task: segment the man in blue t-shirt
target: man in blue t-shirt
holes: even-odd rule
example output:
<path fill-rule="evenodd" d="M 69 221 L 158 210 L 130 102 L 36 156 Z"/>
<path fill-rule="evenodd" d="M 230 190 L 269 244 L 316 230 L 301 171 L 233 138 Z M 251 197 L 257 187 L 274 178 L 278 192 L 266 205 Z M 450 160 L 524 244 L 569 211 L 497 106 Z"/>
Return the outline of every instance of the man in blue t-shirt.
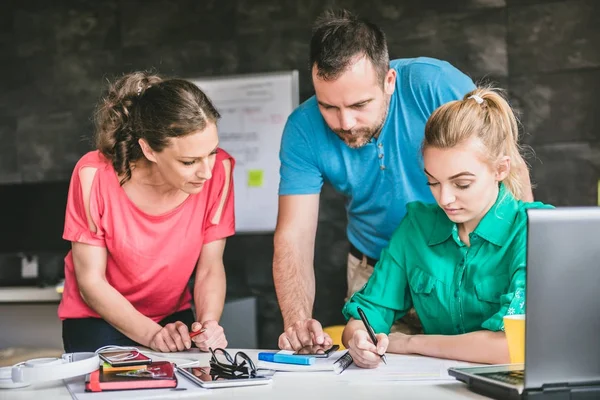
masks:
<path fill-rule="evenodd" d="M 279 337 L 279 348 L 296 350 L 307 344 L 330 342 L 331 338 L 323 332 L 319 322 L 311 318 L 315 292 L 315 280 L 313 263 L 320 190 L 325 180 L 347 197 L 348 235 L 350 246 L 348 261 L 348 297 L 360 289 L 367 281 L 382 250 L 405 215 L 406 203 L 417 200 L 434 202 L 423 171 L 420 148 L 427 119 L 433 111 L 444 103 L 461 98 L 475 87 L 471 79 L 446 62 L 430 58 L 399 59 L 390 62 L 384 33 L 376 26 L 344 11 L 340 14 L 327 13 L 317 21 L 310 46 L 310 62 L 315 95 L 299 106 L 289 117 L 283 135 L 280 152 L 279 212 L 274 244 L 275 250 L 273 266 L 274 282 L 284 321 L 285 332 Z M 523 176 L 529 188 L 529 175 L 527 171 Z"/>

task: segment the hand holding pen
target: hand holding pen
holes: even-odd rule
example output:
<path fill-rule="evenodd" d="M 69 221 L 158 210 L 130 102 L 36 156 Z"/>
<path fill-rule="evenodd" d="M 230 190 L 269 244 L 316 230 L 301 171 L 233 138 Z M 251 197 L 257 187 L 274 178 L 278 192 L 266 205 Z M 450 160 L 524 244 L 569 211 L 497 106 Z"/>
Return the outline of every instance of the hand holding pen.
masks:
<path fill-rule="evenodd" d="M 375 368 L 379 365 L 380 360 L 387 364 L 387 361 L 384 354 L 388 346 L 389 342 L 387 335 L 383 334 L 375 334 L 362 309 L 358 308 L 358 312 L 365 327 L 366 331 L 362 329 L 356 329 L 353 333 L 352 337 L 349 342 L 350 353 L 356 365 L 363 368 Z"/>
<path fill-rule="evenodd" d="M 359 307 L 357 307 L 357 310 L 365 327 L 366 328 L 370 338 L 374 345 L 376 346 L 378 345 L 378 341 L 374 331 L 362 309 Z M 385 364 L 387 364 L 387 360 L 385 356 L 385 354 L 380 354 L 381 358 Z"/>
<path fill-rule="evenodd" d="M 190 338 L 201 351 L 209 351 L 209 348 L 224 348 L 227 346 L 227 342 L 223 328 L 219 325 L 217 321 L 211 320 L 202 322 L 194 322 L 189 333 Z"/>

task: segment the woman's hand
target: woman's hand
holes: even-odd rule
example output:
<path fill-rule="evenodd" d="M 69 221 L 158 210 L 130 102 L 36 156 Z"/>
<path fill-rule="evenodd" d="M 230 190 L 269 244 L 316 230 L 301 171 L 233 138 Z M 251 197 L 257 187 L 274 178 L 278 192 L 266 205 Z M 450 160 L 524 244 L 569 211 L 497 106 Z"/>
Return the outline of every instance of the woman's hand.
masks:
<path fill-rule="evenodd" d="M 228 344 L 225 336 L 224 329 L 219 325 L 217 321 L 209 320 L 202 323 L 196 321 L 192 326 L 192 331 L 195 332 L 204 329 L 204 332 L 199 334 L 192 339 L 196 346 L 202 351 L 209 351 L 209 347 L 213 349 L 220 348 L 225 348 Z"/>
<path fill-rule="evenodd" d="M 353 334 L 348 344 L 349 346 L 349 351 L 356 365 L 363 368 L 376 368 L 381 361 L 380 355 L 382 355 L 386 352 L 389 342 L 387 335 L 383 334 L 377 334 L 376 336 L 378 343 L 377 347 L 374 345 L 366 331 L 362 329 L 357 329 Z"/>
<path fill-rule="evenodd" d="M 191 341 L 187 327 L 181 320 L 173 323 L 168 324 L 156 333 L 150 342 L 149 347 L 156 351 L 165 352 L 170 352 L 183 351 L 191 347 Z"/>

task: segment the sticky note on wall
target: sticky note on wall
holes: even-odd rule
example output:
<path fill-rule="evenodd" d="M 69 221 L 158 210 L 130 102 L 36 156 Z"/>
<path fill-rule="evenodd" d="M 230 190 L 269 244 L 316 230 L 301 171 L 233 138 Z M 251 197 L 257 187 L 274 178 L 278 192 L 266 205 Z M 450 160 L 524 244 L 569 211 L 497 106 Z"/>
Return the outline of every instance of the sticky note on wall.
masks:
<path fill-rule="evenodd" d="M 264 182 L 264 177 L 263 170 L 248 170 L 248 178 L 247 182 L 248 187 L 262 187 Z"/>

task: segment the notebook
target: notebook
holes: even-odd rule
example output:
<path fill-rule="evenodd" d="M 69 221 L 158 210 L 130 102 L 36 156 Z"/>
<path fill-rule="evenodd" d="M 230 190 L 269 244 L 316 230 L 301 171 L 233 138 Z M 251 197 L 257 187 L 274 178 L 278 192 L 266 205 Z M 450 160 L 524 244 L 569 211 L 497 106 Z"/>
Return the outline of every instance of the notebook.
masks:
<path fill-rule="evenodd" d="M 123 371 L 105 371 L 101 368 L 87 375 L 85 389 L 89 392 L 98 392 L 112 390 L 146 389 L 157 388 L 173 388 L 177 387 L 177 379 L 175 375 L 173 363 L 166 361 L 154 362 L 143 369 Z"/>
<path fill-rule="evenodd" d="M 330 371 L 334 371 L 334 363 L 347 351 L 336 351 L 327 358 L 315 358 L 314 364 L 308 365 L 288 364 L 263 361 L 259 361 L 256 365 L 258 370 L 271 370 L 285 372 L 309 372 Z M 283 350 L 279 353 L 286 354 L 293 354 L 293 351 L 285 351 Z"/>

